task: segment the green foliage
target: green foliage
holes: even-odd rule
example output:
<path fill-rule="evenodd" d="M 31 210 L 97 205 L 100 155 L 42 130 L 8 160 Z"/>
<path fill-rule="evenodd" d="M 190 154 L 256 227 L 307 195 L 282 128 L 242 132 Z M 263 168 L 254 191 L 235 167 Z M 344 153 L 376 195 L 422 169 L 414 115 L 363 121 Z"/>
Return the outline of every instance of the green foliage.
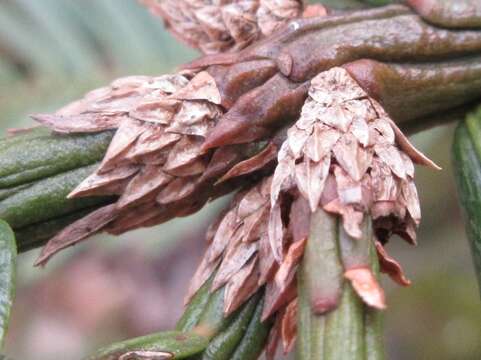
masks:
<path fill-rule="evenodd" d="M 391 4 L 395 2 L 396 1 L 390 0 L 360 0 L 363 2 L 369 5 L 376 6 L 381 6 Z"/>
<path fill-rule="evenodd" d="M 15 281 L 16 259 L 17 254 L 14 234 L 8 224 L 2 220 L 0 220 L 0 346 L 2 348 L 10 317 L 10 313 L 15 291 Z"/>
<path fill-rule="evenodd" d="M 64 227 L 102 205 L 110 201 L 109 197 L 96 197 L 73 199 L 65 198 L 78 184 L 95 170 L 98 161 L 102 159 L 112 137 L 112 131 L 94 134 L 62 135 L 52 133 L 47 129 L 40 127 L 0 140 L 0 216 L 12 226 L 16 234 L 18 251 L 21 252 L 42 244 Z"/>
<path fill-rule="evenodd" d="M 32 123 L 26 116 L 31 112 L 51 111 L 78 97 L 83 93 L 108 82 L 113 78 L 134 74 L 156 75 L 164 73 L 195 56 L 194 52 L 176 41 L 165 30 L 161 21 L 152 15 L 135 0 L 85 0 L 81 1 L 35 0 L 0 1 L 0 96 L 2 100 L 2 108 L 1 123 L 3 127 Z"/>
<path fill-rule="evenodd" d="M 264 348 L 270 328 L 272 324 L 271 319 L 261 323 L 261 318 L 263 307 L 263 291 L 256 293 L 238 310 L 228 317 L 223 316 L 223 288 L 210 294 L 211 281 L 207 281 L 196 294 L 185 310 L 184 315 L 179 322 L 176 331 L 158 333 L 117 343 L 100 350 L 87 360 L 103 360 L 116 359 L 120 355 L 130 351 L 161 351 L 172 353 L 176 359 L 190 358 L 188 359 L 227 360 L 233 359 L 240 360 L 256 360 Z"/>
<path fill-rule="evenodd" d="M 247 328 L 244 333 L 241 341 L 238 345 L 231 357 L 231 360 L 257 360 L 264 348 L 267 341 L 268 335 L 272 325 L 272 319 L 268 319 L 263 322 L 261 320 L 264 302 L 262 298 L 258 304 Z"/>
<path fill-rule="evenodd" d="M 67 196 L 81 181 L 94 172 L 97 166 L 94 164 L 44 179 L 34 183 L 26 189 L 22 190 L 0 202 L 0 217 L 6 221 L 15 229 L 57 218 L 70 213 L 97 205 L 105 204 L 108 198 L 102 197 L 88 197 L 76 199 L 68 199 Z"/>
<path fill-rule="evenodd" d="M 260 294 L 255 294 L 243 307 L 235 316 L 231 324 L 223 331 L 218 334 L 211 340 L 202 357 L 203 360 L 229 360 L 245 334 L 246 331 L 260 298 Z"/>
<path fill-rule="evenodd" d="M 103 157 L 112 137 L 112 132 L 87 134 L 62 135 L 46 132 L 41 128 L 32 132 L 38 136 L 28 133 L 17 136 L 21 138 L 8 144 L 8 139 L 4 140 L 5 144 L 0 151 L 0 189 L 9 188 L 78 168 L 96 163 Z"/>
<path fill-rule="evenodd" d="M 468 116 L 465 122 L 460 124 L 457 129 L 454 137 L 453 150 L 454 169 L 457 182 L 459 198 L 464 209 L 466 218 L 466 228 L 471 247 L 476 272 L 481 290 L 481 109 L 475 113 Z"/>
<path fill-rule="evenodd" d="M 141 351 L 164 352 L 170 353 L 177 359 L 185 359 L 191 356 L 199 353 L 205 349 L 208 343 L 207 338 L 191 333 L 187 333 L 175 331 L 167 331 L 136 338 L 113 344 L 105 348 L 101 349 L 86 360 L 109 360 L 118 359 L 119 356 L 130 351 Z"/>
<path fill-rule="evenodd" d="M 182 316 L 179 320 L 176 326 L 176 330 L 181 331 L 191 331 L 198 323 L 209 301 L 210 295 L 210 288 L 212 284 L 213 276 L 211 278 L 203 284 L 203 285 L 197 292 L 191 300 L 188 306 L 185 310 Z"/>
<path fill-rule="evenodd" d="M 357 9 L 362 8 L 368 6 L 380 6 L 390 4 L 396 1 L 391 0 L 311 0 L 310 3 L 320 3 L 325 5 L 333 9 Z"/>
<path fill-rule="evenodd" d="M 297 359 L 301 360 L 316 359 L 330 360 L 343 359 L 378 360 L 384 359 L 381 316 L 380 311 L 367 307 L 354 291 L 350 283 L 341 279 L 343 271 L 341 260 L 346 254 L 341 254 L 346 248 L 340 249 L 342 241 L 342 224 L 332 216 L 322 211 L 312 214 L 310 232 L 303 260 L 298 275 L 299 308 L 298 313 Z M 372 237 L 372 230 L 369 225 L 364 231 L 362 239 L 356 239 L 354 243 L 366 243 L 370 265 L 378 277 L 379 273 L 377 256 L 373 246 Z M 313 310 L 316 303 L 313 299 L 325 301 L 335 299 L 339 291 L 340 296 L 335 307 L 330 307 L 328 311 L 315 314 Z M 327 294 L 326 289 L 335 289 Z M 342 284 L 339 290 L 337 284 Z"/>

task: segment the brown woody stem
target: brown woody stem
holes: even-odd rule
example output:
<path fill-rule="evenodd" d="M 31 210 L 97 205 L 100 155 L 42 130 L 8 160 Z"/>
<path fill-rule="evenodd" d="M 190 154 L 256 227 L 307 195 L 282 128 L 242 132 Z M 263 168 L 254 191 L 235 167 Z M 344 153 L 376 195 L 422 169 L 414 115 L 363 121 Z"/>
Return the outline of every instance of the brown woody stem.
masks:
<path fill-rule="evenodd" d="M 481 28 L 481 2 L 478 0 L 408 0 L 407 2 L 424 18 L 428 21 L 439 26 L 451 28 Z"/>
<path fill-rule="evenodd" d="M 276 37 L 270 38 L 241 52 L 238 60 L 270 59 L 276 62 L 281 72 L 292 80 L 298 82 L 306 81 L 322 71 L 362 58 L 370 58 L 382 61 L 434 61 L 449 57 L 460 56 L 481 52 L 481 32 L 468 30 L 452 31 L 430 26 L 418 16 L 411 13 L 404 6 L 388 6 L 382 8 L 357 12 L 350 15 L 345 15 L 300 20 L 291 23 L 288 30 Z M 350 17 L 355 18 L 357 14 L 358 18 L 350 22 Z"/>
<path fill-rule="evenodd" d="M 472 56 L 457 60 L 421 63 L 395 64 L 363 59 L 343 65 L 369 95 L 379 101 L 401 128 L 410 133 L 462 118 L 481 98 L 481 56 Z M 242 143 L 265 137 L 275 129 L 291 122 L 298 114 L 307 95 L 308 82 L 297 86 L 282 75 L 278 74 L 261 86 L 241 96 L 235 105 L 227 112 L 218 125 L 209 135 L 205 143 L 206 147 L 220 146 L 232 143 Z"/>
<path fill-rule="evenodd" d="M 403 6 L 394 5 L 380 8 L 324 17 L 295 20 L 282 31 L 255 44 L 238 53 L 203 58 L 193 63 L 191 67 L 204 67 L 218 82 L 223 104 L 228 110 L 207 138 L 203 148 L 209 148 L 236 143 L 245 143 L 268 136 L 274 128 L 278 128 L 298 116 L 307 92 L 309 80 L 319 73 L 335 66 L 345 66 L 373 98 L 378 99 L 399 124 L 414 121 L 433 116 L 480 99 L 481 45 L 481 30 L 450 30 L 432 26 Z"/>
<path fill-rule="evenodd" d="M 378 100 L 399 125 L 403 123 L 452 109 L 480 98 L 481 90 L 481 55 L 462 59 L 424 64 L 389 64 L 371 60 L 361 60 L 343 65 L 357 81 L 368 93 L 372 97 Z"/>

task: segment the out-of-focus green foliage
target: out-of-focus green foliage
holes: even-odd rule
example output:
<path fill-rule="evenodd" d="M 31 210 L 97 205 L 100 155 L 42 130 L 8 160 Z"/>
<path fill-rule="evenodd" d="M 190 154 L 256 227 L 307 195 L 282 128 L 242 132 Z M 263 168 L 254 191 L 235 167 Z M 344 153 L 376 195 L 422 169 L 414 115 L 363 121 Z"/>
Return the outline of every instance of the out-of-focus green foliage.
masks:
<path fill-rule="evenodd" d="M 6 0 L 0 2 L 0 87 L 1 127 L 31 123 L 25 116 L 32 111 L 38 112 L 52 110 L 77 97 L 86 91 L 105 84 L 115 77 L 136 74 L 160 74 L 193 57 L 195 53 L 172 39 L 171 35 L 164 30 L 162 23 L 134 0 L 87 0 L 77 1 L 41 0 Z"/>
<path fill-rule="evenodd" d="M 380 6 L 390 4 L 397 2 L 396 0 L 309 0 L 309 3 L 315 4 L 316 3 L 320 3 L 334 9 L 356 9 L 371 6 Z"/>
<path fill-rule="evenodd" d="M 453 155 L 454 167 L 458 188 L 459 197 L 465 211 L 466 219 L 465 218 L 467 234 L 470 240 L 474 263 L 480 286 L 481 288 L 481 110 L 468 116 L 465 122 L 459 125 L 456 131 L 453 144 Z"/>
<path fill-rule="evenodd" d="M 194 333 L 187 333 L 176 331 L 168 331 L 136 338 L 113 344 L 100 350 L 86 360 L 108 360 L 116 358 L 123 354 L 133 350 L 141 352 L 143 351 L 155 353 L 155 352 L 172 354 L 173 358 L 178 359 L 185 359 L 197 354 L 204 350 L 208 343 L 208 339 Z M 131 358 L 136 358 L 133 354 Z"/>
<path fill-rule="evenodd" d="M 320 3 L 334 9 L 355 9 L 363 7 L 364 5 L 361 1 L 357 0 L 310 0 L 309 2 L 313 4 Z"/>
<path fill-rule="evenodd" d="M 16 246 L 14 235 L 12 230 L 6 222 L 0 219 L 0 348 L 2 347 L 10 318 L 10 313 L 15 291 L 16 256 L 17 255 Z"/>

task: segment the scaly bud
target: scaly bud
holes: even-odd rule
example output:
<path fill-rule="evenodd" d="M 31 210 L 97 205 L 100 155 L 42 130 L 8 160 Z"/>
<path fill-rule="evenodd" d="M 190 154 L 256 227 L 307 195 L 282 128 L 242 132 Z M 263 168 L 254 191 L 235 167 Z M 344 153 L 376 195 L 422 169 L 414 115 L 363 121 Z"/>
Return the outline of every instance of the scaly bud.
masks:
<path fill-rule="evenodd" d="M 119 195 L 117 203 L 102 208 L 77 221 L 58 234 L 46 245 L 37 263 L 43 263 L 56 252 L 81 240 L 98 231 L 106 230 L 115 234 L 143 226 L 158 224 L 177 216 L 185 216 L 197 210 L 210 199 L 233 189 L 228 181 L 214 189 L 212 185 L 234 165 L 238 163 L 227 176 L 231 179 L 258 169 L 274 159 L 276 151 L 270 146 L 246 163 L 239 163 L 246 156 L 256 152 L 256 143 L 242 149 L 234 147 L 214 150 L 204 150 L 201 146 L 206 135 L 224 113 L 220 103 L 220 96 L 213 78 L 206 72 L 184 72 L 176 74 L 153 77 L 136 76 L 118 79 L 109 86 L 88 93 L 84 98 L 65 107 L 55 114 L 35 115 L 36 120 L 58 132 L 65 133 L 96 132 L 108 129 L 117 129 L 99 168 L 68 195 L 72 198 L 96 195 Z"/>
<path fill-rule="evenodd" d="M 303 106 L 300 118 L 287 132 L 287 138 L 279 151 L 277 167 L 273 176 L 271 190 L 271 213 L 269 223 L 269 237 L 273 253 L 278 261 L 283 261 L 287 225 L 283 223 L 282 214 L 284 210 L 283 199 L 287 193 L 295 197 L 299 195 L 308 202 L 310 211 L 314 213 L 320 208 L 327 212 L 341 216 L 345 234 L 341 234 L 340 246 L 343 251 L 344 276 L 351 281 L 353 287 L 368 305 L 384 308 L 383 295 L 368 265 L 367 245 L 362 246 L 366 217 L 371 218 L 377 239 L 376 247 L 384 270 L 403 286 L 409 284 L 398 264 L 387 255 L 381 243 L 385 243 L 392 234 L 397 234 L 414 244 L 416 239 L 415 230 L 421 219 L 419 201 L 414 181 L 414 162 L 439 169 L 436 165 L 413 147 L 378 103 L 369 97 L 344 68 L 333 68 L 328 71 L 321 73 L 312 80 L 308 98 Z"/>
<path fill-rule="evenodd" d="M 204 54 L 213 54 L 228 51 L 235 51 L 243 48 L 261 37 L 272 34 L 289 20 L 300 16 L 303 8 L 302 0 L 207 0 L 140 0 L 144 5 L 148 7 L 153 14 L 162 18 L 170 31 L 179 39 L 192 47 L 200 49 Z"/>
<path fill-rule="evenodd" d="M 334 68 L 317 76 L 312 80 L 308 98 L 303 107 L 300 119 L 288 131 L 287 139 L 281 147 L 278 157 L 278 164 L 273 178 L 271 200 L 274 214 L 280 214 L 279 193 L 295 188 L 308 200 L 312 213 L 320 206 L 325 210 L 342 216 L 345 230 L 352 237 L 357 238 L 361 235 L 360 225 L 365 214 L 369 214 L 375 221 L 378 233 L 397 233 L 411 241 L 415 241 L 415 226 L 420 222 L 420 211 L 416 188 L 413 181 L 414 173 L 413 162 L 439 168 L 413 147 L 378 103 L 365 93 L 344 68 Z M 279 245 L 282 239 L 282 232 L 275 228 L 281 224 L 277 218 L 271 218 L 271 234 L 276 234 L 279 238 L 271 237 L 276 257 L 280 257 Z"/>

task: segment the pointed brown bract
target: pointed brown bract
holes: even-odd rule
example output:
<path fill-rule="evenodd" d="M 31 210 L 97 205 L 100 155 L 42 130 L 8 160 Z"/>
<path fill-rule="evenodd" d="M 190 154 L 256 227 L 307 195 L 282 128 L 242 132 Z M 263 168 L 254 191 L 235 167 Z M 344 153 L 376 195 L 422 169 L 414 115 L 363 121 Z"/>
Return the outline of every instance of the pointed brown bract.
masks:
<path fill-rule="evenodd" d="M 226 314 L 231 314 L 236 309 L 243 304 L 245 300 L 251 297 L 258 289 L 259 271 L 256 263 L 258 259 L 254 258 L 238 272 L 231 277 L 231 280 L 226 287 L 225 296 L 228 301 L 224 305 L 224 310 Z"/>
<path fill-rule="evenodd" d="M 160 17 L 164 20 L 167 27 L 176 37 L 191 46 L 199 49 L 206 54 L 214 54 L 226 51 L 233 51 L 241 49 L 263 36 L 271 35 L 289 20 L 301 16 L 303 5 L 302 0 L 245 0 L 241 1 L 229 0 L 218 1 L 214 0 L 139 0 L 155 15 Z"/>
<path fill-rule="evenodd" d="M 397 283 L 402 286 L 408 286 L 412 283 L 405 275 L 403 270 L 401 266 L 397 261 L 390 257 L 380 242 L 376 241 L 375 244 L 380 264 L 380 268 L 382 272 L 387 273 L 391 278 L 393 280 Z"/>
<path fill-rule="evenodd" d="M 121 194 L 131 179 L 139 170 L 138 166 L 132 164 L 128 164 L 114 169 L 104 174 L 96 172 L 91 175 L 87 178 L 68 195 L 69 198 L 92 195 Z"/>
<path fill-rule="evenodd" d="M 289 248 L 285 256 L 284 261 L 280 265 L 278 270 L 274 278 L 277 286 L 283 291 L 287 287 L 294 277 L 296 270 L 297 265 L 299 264 L 301 259 L 304 252 L 305 246 L 308 237 L 293 243 Z"/>
<path fill-rule="evenodd" d="M 370 268 L 357 268 L 355 269 L 351 269 L 346 271 L 344 275 L 351 283 L 353 287 L 356 292 L 363 300 L 368 305 L 378 309 L 386 309 L 385 297 L 384 292 L 377 280 L 373 272 Z"/>
<path fill-rule="evenodd" d="M 58 114 L 36 114 L 32 116 L 39 123 L 51 128 L 57 132 L 62 133 L 68 133 L 85 132 L 83 133 L 94 132 L 118 128 L 122 119 L 118 117 L 106 116 L 99 114 L 93 116 L 89 114 L 85 114 L 65 116 Z"/>
<path fill-rule="evenodd" d="M 81 241 L 87 237 L 95 233 L 112 221 L 116 216 L 116 212 L 115 205 L 108 205 L 93 212 L 74 223 L 77 225 L 67 227 L 50 240 L 44 247 L 35 263 L 36 266 L 41 265 L 45 265 L 48 260 L 57 252 L 64 248 L 71 246 Z"/>
<path fill-rule="evenodd" d="M 282 316 L 277 316 L 273 326 L 270 331 L 269 334 L 265 351 L 266 356 L 266 360 L 275 360 L 276 355 L 278 346 L 281 339 L 282 333 L 281 335 L 282 327 Z"/>
<path fill-rule="evenodd" d="M 298 306 L 298 302 L 297 298 L 291 301 L 284 311 L 282 315 L 281 334 L 284 352 L 286 354 L 290 352 L 294 348 L 297 334 L 297 320 Z"/>
<path fill-rule="evenodd" d="M 275 160 L 277 156 L 277 147 L 273 143 L 269 143 L 263 150 L 256 155 L 249 159 L 243 161 L 233 166 L 219 181 L 220 182 L 226 181 L 232 178 L 240 176 L 262 168 Z"/>

